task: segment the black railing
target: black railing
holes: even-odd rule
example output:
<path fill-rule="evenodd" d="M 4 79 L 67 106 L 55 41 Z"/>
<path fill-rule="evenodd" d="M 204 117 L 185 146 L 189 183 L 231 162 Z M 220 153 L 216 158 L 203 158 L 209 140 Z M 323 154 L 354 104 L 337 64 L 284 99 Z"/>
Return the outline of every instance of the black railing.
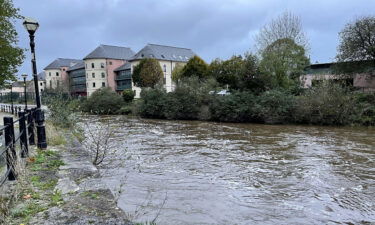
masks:
<path fill-rule="evenodd" d="M 23 109 L 19 105 L 13 108 L 14 115 L 15 113 L 18 118 L 17 120 L 12 117 L 3 117 L 4 126 L 0 128 L 0 135 L 3 141 L 3 145 L 0 150 L 0 187 L 8 180 L 16 180 L 17 176 L 17 163 L 19 162 L 18 157 L 24 158 L 28 157 L 29 152 L 28 149 L 28 145 L 35 145 L 34 125 L 35 119 L 34 120 L 35 112 L 36 108 L 31 109 L 27 110 Z M 12 108 L 8 105 L 0 105 L 0 112 L 12 113 Z M 15 131 L 15 126 L 18 122 L 19 131 Z M 17 145 L 19 145 L 19 151 L 17 155 Z"/>

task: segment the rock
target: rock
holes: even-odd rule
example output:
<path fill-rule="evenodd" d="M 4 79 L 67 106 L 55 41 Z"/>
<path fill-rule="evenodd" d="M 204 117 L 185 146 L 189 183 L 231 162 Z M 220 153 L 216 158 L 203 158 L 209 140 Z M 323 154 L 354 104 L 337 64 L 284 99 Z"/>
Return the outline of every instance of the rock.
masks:
<path fill-rule="evenodd" d="M 62 194 L 74 193 L 78 191 L 79 189 L 78 185 L 73 181 L 68 178 L 61 178 L 63 179 L 59 179 L 57 184 L 55 188 L 55 191 L 61 191 Z"/>

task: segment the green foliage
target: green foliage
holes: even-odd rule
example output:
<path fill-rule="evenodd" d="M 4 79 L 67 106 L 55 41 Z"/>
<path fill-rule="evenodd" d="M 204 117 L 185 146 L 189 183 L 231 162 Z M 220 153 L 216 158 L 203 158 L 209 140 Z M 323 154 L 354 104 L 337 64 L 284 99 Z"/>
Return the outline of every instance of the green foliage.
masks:
<path fill-rule="evenodd" d="M 354 97 L 356 104 L 357 102 L 357 107 L 355 107 L 355 111 L 356 111 L 354 118 L 354 122 L 358 124 L 362 124 L 368 126 L 375 126 L 375 93 L 356 93 Z"/>
<path fill-rule="evenodd" d="M 69 128 L 73 127 L 76 122 L 76 116 L 75 118 L 73 107 L 78 107 L 79 102 L 78 104 L 76 101 L 72 101 L 69 96 L 63 93 L 59 92 L 60 93 L 56 93 L 46 96 L 43 100 L 45 104 L 47 104 L 50 114 L 48 118 L 52 123 L 55 126 L 60 127 Z"/>
<path fill-rule="evenodd" d="M 270 78 L 270 88 L 283 88 L 288 89 L 296 85 L 298 81 L 299 76 L 303 73 L 305 67 L 309 65 L 309 59 L 305 55 L 305 51 L 303 47 L 296 44 L 293 40 L 289 39 L 279 39 L 267 47 L 262 53 L 262 59 L 260 65 L 260 69 L 262 73 L 268 75 Z"/>
<path fill-rule="evenodd" d="M 162 81 L 164 75 L 161 67 L 159 63 L 156 59 L 146 58 L 147 59 L 142 59 L 138 65 L 134 67 L 132 78 L 136 86 L 143 87 L 153 87 L 157 84 Z"/>
<path fill-rule="evenodd" d="M 133 101 L 133 100 L 135 96 L 135 95 L 134 91 L 130 89 L 127 89 L 123 91 L 122 94 L 123 100 L 128 103 L 132 101 Z"/>
<path fill-rule="evenodd" d="M 205 62 L 204 60 L 197 56 L 195 56 L 191 58 L 185 66 L 182 71 L 181 78 L 196 77 L 197 77 L 200 79 L 204 79 L 208 78 L 209 73 L 208 72 L 208 66 Z"/>
<path fill-rule="evenodd" d="M 369 60 L 373 60 L 374 65 L 375 67 L 375 16 L 366 16 L 368 17 L 357 18 L 354 22 L 346 24 L 344 28 L 340 33 L 340 44 L 338 48 L 338 53 L 337 57 L 338 61 L 348 61 Z"/>
<path fill-rule="evenodd" d="M 130 105 L 125 105 L 123 106 L 122 106 L 118 112 L 118 114 L 125 115 L 131 114 L 132 112 L 132 106 Z"/>
<path fill-rule="evenodd" d="M 102 88 L 94 92 L 91 96 L 87 98 L 86 102 L 84 102 L 83 107 L 83 111 L 92 113 L 97 114 L 116 114 L 120 109 L 123 105 L 123 100 L 121 96 L 114 92 L 109 88 Z"/>
<path fill-rule="evenodd" d="M 352 116 L 356 107 L 356 103 L 354 100 L 353 95 L 347 88 L 342 86 L 342 85 L 330 82 L 325 82 L 320 85 L 312 88 L 306 91 L 303 95 L 298 98 L 297 105 L 297 109 L 295 113 L 296 121 L 300 123 L 304 123 L 328 125 L 343 125 L 353 123 Z"/>
<path fill-rule="evenodd" d="M 140 105 L 139 106 L 139 112 L 142 117 L 149 118 L 164 118 L 164 114 L 163 112 L 165 105 L 165 101 L 167 93 L 163 87 L 158 87 L 154 89 L 143 89 L 141 93 L 141 97 L 142 101 Z"/>
<path fill-rule="evenodd" d="M 15 47 L 18 43 L 17 37 L 18 35 L 14 25 L 15 20 L 23 18 L 18 14 L 19 9 L 15 8 L 14 7 L 12 0 L 1 0 L 0 3 L 0 75 L 0 86 L 3 86 L 5 81 L 15 81 L 16 79 L 15 75 L 17 72 L 17 67 L 21 65 L 24 59 L 23 48 Z"/>
<path fill-rule="evenodd" d="M 181 64 L 177 63 L 172 72 L 172 80 L 175 82 L 177 82 L 182 78 L 184 66 Z"/>

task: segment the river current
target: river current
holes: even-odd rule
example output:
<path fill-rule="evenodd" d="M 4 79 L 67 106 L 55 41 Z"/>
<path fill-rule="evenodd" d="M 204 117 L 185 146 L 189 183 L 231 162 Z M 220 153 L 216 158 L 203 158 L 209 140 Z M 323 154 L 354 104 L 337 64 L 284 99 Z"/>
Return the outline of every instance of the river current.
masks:
<path fill-rule="evenodd" d="M 299 224 L 375 224 L 375 129 L 369 128 L 274 125 L 240 124 L 186 121 L 147 120 L 115 116 L 94 119 L 99 123 L 111 122 L 111 127 L 115 129 L 115 134 L 111 142 L 117 151 L 112 163 L 103 167 L 101 171 L 105 181 L 115 192 L 122 189 L 119 199 L 119 207 L 133 216 L 138 221 L 150 221 L 157 216 L 157 224 L 177 225 L 184 224 Z"/>

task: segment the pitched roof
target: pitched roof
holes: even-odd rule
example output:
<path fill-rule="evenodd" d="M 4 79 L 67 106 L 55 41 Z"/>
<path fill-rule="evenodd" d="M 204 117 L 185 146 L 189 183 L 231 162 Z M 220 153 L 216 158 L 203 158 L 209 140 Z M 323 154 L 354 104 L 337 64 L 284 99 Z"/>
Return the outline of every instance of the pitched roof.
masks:
<path fill-rule="evenodd" d="M 44 71 L 38 74 L 38 80 L 43 81 L 45 81 L 45 71 Z"/>
<path fill-rule="evenodd" d="M 80 61 L 67 69 L 68 73 L 70 71 L 72 71 L 85 68 L 85 64 L 83 60 L 80 60 Z"/>
<path fill-rule="evenodd" d="M 115 72 L 120 71 L 131 69 L 131 63 L 125 63 L 125 64 L 119 67 L 114 70 Z"/>
<path fill-rule="evenodd" d="M 74 59 L 59 58 L 55 60 L 46 67 L 45 66 L 44 70 L 53 69 L 60 69 L 62 67 L 68 67 L 72 66 L 73 63 L 77 63 L 82 60 Z"/>
<path fill-rule="evenodd" d="M 85 59 L 120 59 L 127 60 L 131 58 L 134 54 L 134 53 L 131 49 L 127 47 L 123 47 L 106 45 L 100 45 L 93 51 L 84 58 Z"/>
<path fill-rule="evenodd" d="M 155 59 L 171 61 L 186 62 L 192 57 L 196 54 L 190 49 L 168 46 L 152 44 L 148 44 L 130 59 L 130 61 L 139 60 L 139 59 L 148 58 L 155 58 Z"/>

